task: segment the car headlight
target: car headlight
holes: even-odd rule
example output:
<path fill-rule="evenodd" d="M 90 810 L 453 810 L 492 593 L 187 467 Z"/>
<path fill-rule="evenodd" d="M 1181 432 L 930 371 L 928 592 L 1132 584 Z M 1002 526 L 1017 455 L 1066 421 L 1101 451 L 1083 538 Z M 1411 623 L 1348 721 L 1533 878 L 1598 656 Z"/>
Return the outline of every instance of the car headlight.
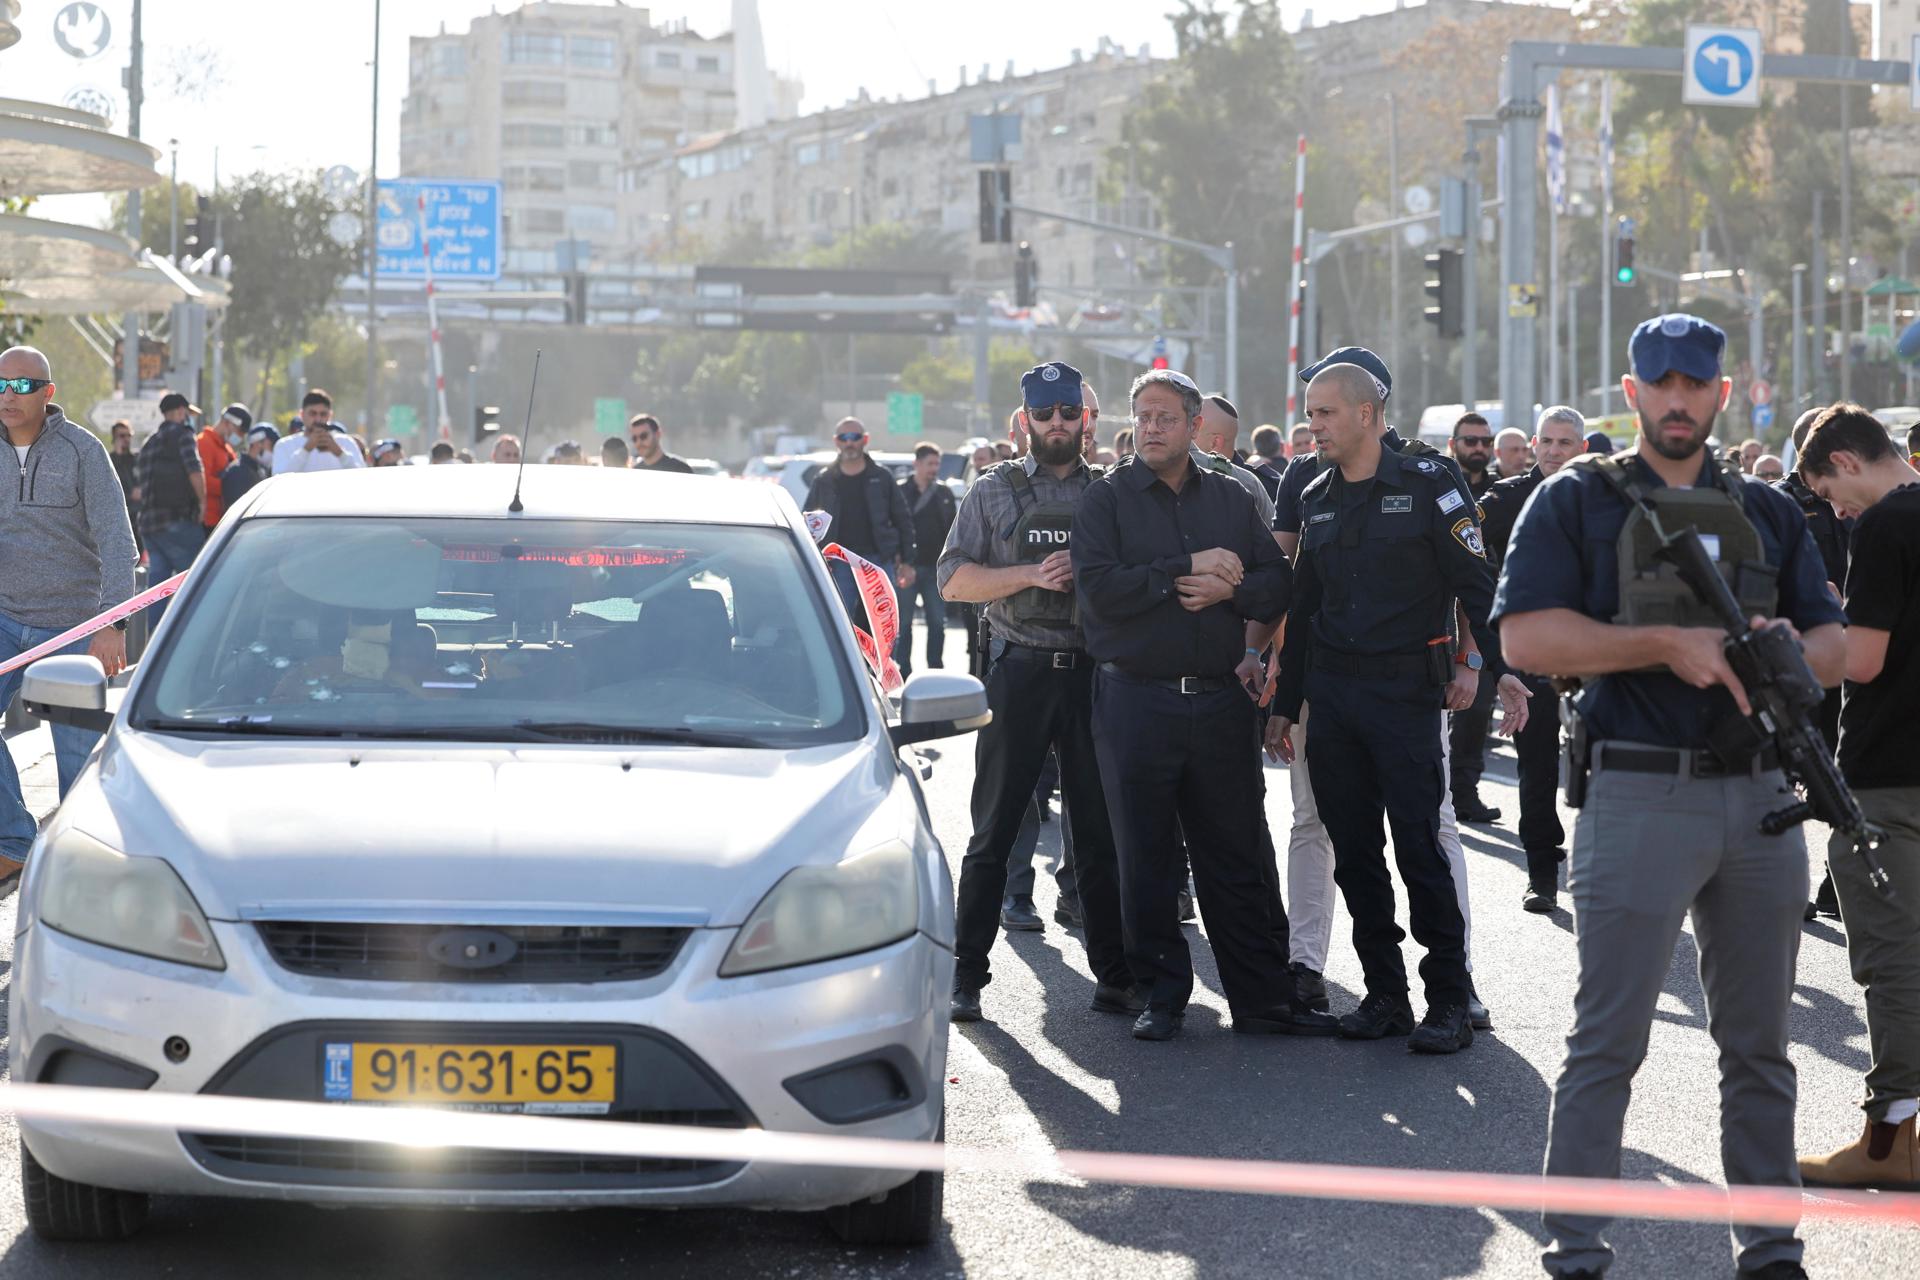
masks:
<path fill-rule="evenodd" d="M 224 969 L 224 959 L 203 912 L 173 868 L 162 858 L 127 856 L 71 828 L 49 843 L 40 856 L 46 859 L 38 905 L 40 922 L 63 933 L 107 947 L 169 961 L 210 969 Z"/>
<path fill-rule="evenodd" d="M 911 935 L 918 927 L 919 893 L 912 850 L 896 840 L 829 866 L 804 866 L 788 872 L 758 904 L 741 929 L 719 969 L 720 976 L 737 976 L 838 958 L 877 948 Z"/>

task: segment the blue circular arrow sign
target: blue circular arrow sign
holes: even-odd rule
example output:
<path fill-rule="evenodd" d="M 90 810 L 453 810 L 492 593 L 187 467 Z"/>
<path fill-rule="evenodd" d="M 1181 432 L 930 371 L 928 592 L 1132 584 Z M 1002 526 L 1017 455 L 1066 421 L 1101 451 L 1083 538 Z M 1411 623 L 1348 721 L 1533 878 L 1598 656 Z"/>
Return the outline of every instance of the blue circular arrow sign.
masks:
<path fill-rule="evenodd" d="M 1731 34 L 1717 34 L 1703 41 L 1696 49 L 1693 57 L 1692 74 L 1697 84 L 1708 93 L 1721 96 L 1732 96 L 1745 90 L 1752 80 L 1756 70 L 1752 53 L 1745 42 Z"/>

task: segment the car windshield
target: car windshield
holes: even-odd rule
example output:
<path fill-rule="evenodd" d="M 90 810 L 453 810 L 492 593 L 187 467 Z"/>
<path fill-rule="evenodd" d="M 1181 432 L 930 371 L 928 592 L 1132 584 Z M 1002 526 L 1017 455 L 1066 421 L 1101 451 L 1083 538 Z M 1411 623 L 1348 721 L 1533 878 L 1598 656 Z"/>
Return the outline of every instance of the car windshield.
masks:
<path fill-rule="evenodd" d="M 788 535 L 776 529 L 724 525 L 426 518 L 263 518 L 240 523 L 164 638 L 131 715 L 136 727 L 166 730 L 520 741 L 682 741 L 698 745 L 792 746 L 849 739 L 866 730 L 849 663 L 832 635 L 826 605 Z"/>

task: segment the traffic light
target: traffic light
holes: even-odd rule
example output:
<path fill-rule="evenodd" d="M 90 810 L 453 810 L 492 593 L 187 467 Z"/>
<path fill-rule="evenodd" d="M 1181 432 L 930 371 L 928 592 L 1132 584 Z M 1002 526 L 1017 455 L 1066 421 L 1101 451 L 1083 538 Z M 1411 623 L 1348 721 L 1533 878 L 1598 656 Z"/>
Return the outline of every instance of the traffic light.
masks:
<path fill-rule="evenodd" d="M 576 271 L 566 277 L 568 300 L 568 321 L 574 324 L 585 324 L 587 320 L 588 291 L 586 274 Z"/>
<path fill-rule="evenodd" d="M 979 231 L 981 244 L 1012 243 L 1011 184 L 1010 169 L 982 169 L 979 173 Z"/>
<path fill-rule="evenodd" d="M 1426 272 L 1425 292 L 1434 303 L 1424 309 L 1425 320 L 1437 326 L 1440 337 L 1451 340 L 1464 334 L 1463 253 L 1454 249 L 1441 249 L 1424 256 Z"/>
<path fill-rule="evenodd" d="M 1620 287 L 1634 287 L 1637 282 L 1637 272 L 1634 264 L 1635 226 L 1631 219 L 1621 218 L 1616 237 L 1614 260 L 1614 285 Z"/>
<path fill-rule="evenodd" d="M 1171 367 L 1168 357 L 1164 355 L 1156 355 L 1152 358 L 1151 365 L 1152 370 L 1165 370 Z"/>
<path fill-rule="evenodd" d="M 1015 306 L 1020 309 L 1030 309 L 1037 303 L 1038 265 L 1029 242 L 1021 241 L 1019 246 L 1015 262 Z"/>
<path fill-rule="evenodd" d="M 486 444 L 500 432 L 500 410 L 497 406 L 477 406 L 474 411 L 475 419 L 474 440 L 476 444 Z"/>
<path fill-rule="evenodd" d="M 181 243 L 181 251 L 183 259 L 197 258 L 213 246 L 211 202 L 211 197 L 201 195 L 196 198 L 195 210 L 187 220 L 184 237 Z"/>

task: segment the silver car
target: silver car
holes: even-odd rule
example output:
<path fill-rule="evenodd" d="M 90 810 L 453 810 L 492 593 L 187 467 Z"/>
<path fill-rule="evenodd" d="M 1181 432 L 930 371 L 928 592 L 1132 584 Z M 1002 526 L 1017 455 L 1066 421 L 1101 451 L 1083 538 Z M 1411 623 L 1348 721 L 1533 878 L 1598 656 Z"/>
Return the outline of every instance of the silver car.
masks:
<path fill-rule="evenodd" d="M 105 727 L 105 740 L 35 845 L 20 900 L 9 1048 L 13 1080 L 378 1106 L 400 1104 L 920 1140 L 940 1136 L 954 927 L 950 878 L 904 744 L 984 724 L 985 693 L 971 677 L 927 672 L 907 684 L 892 724 L 797 510 L 776 487 L 588 468 L 530 467 L 517 503 L 512 468 L 370 469 L 260 485 L 220 524 L 122 697 L 87 656 L 48 658 L 28 669 L 23 695 L 43 716 Z M 938 1230 L 942 1191 L 936 1174 L 486 1150 L 422 1151 L 373 1143 L 148 1130 L 22 1119 L 23 1187 L 31 1226 L 48 1238 L 114 1238 L 138 1228 L 150 1193 L 470 1207 L 722 1205 L 821 1210 L 850 1242 L 920 1243 Z"/>

